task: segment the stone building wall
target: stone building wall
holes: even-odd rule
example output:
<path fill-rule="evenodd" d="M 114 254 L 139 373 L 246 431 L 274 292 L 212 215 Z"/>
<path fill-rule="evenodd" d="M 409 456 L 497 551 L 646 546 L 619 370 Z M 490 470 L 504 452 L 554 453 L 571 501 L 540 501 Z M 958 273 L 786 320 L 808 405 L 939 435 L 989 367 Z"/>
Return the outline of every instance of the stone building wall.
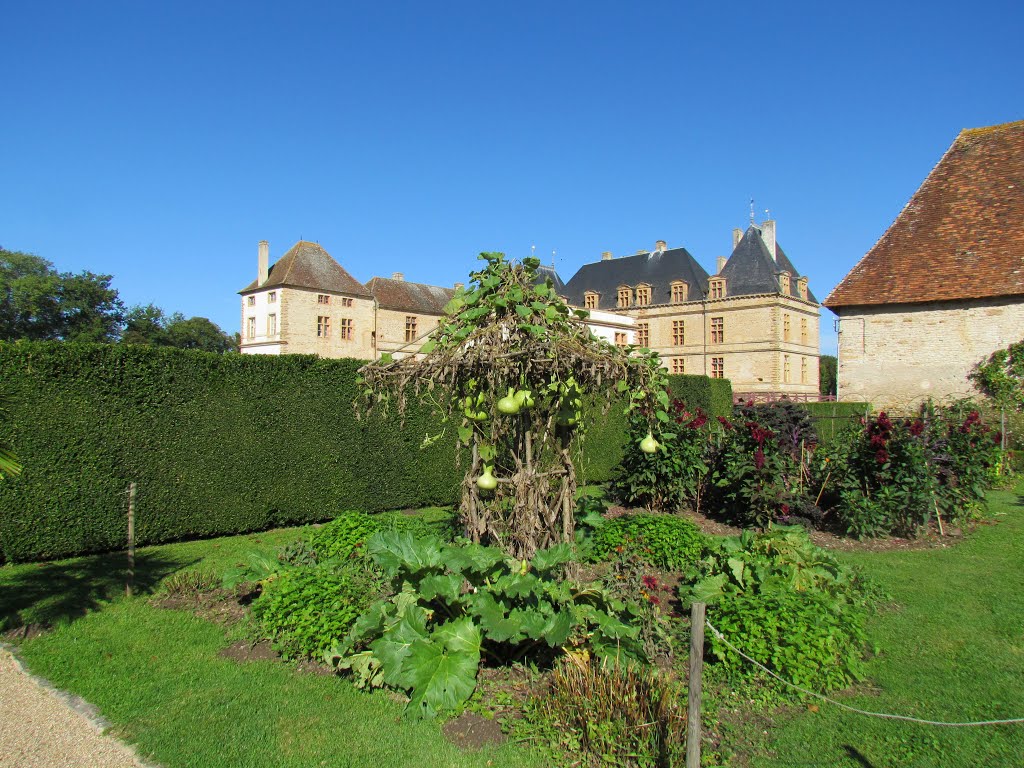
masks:
<path fill-rule="evenodd" d="M 350 297 L 335 293 L 290 287 L 278 289 L 283 295 L 279 300 L 282 307 L 280 326 L 281 339 L 285 342 L 284 352 L 295 354 L 314 354 L 332 358 L 347 357 L 373 360 L 374 301 L 368 298 Z M 317 336 L 318 317 L 328 317 L 330 321 L 329 333 L 325 336 Z M 343 338 L 342 320 L 352 320 L 352 339 Z M 329 304 L 322 304 L 317 298 L 322 295 L 329 296 Z M 346 306 L 347 301 L 351 301 L 351 305 Z"/>
<path fill-rule="evenodd" d="M 379 308 L 377 312 L 377 353 L 416 353 L 426 340 L 425 335 L 437 329 L 441 316 L 400 310 Z M 415 343 L 406 342 L 407 318 L 415 318 L 416 327 L 415 332 Z"/>
<path fill-rule="evenodd" d="M 1024 338 L 1024 302 L 1011 298 L 904 305 L 882 305 L 875 307 L 840 307 L 838 370 L 838 395 L 840 400 L 870 402 L 877 409 L 906 413 L 929 397 L 939 402 L 974 394 L 967 375 L 975 365 L 995 351 Z"/>

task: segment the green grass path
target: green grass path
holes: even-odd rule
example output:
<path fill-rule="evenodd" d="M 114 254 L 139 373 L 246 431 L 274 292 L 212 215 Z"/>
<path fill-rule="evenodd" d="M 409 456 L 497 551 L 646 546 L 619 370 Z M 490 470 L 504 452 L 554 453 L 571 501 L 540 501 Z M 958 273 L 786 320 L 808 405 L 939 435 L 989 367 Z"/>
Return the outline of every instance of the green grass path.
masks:
<path fill-rule="evenodd" d="M 868 674 L 881 693 L 843 697 L 843 702 L 864 709 L 945 721 L 968 721 L 1024 717 L 1024 505 L 1016 493 L 994 491 L 989 498 L 990 511 L 996 515 L 997 524 L 980 526 L 968 539 L 947 549 L 842 555 L 844 560 L 864 566 L 901 607 L 872 619 L 869 636 L 883 652 L 869 663 Z M 883 768 L 912 766 L 1018 768 L 1024 765 L 1024 724 L 969 728 L 942 728 L 863 717 L 823 703 L 818 712 L 803 711 L 771 732 L 770 755 L 755 759 L 752 764 L 759 767 L 801 766 Z"/>

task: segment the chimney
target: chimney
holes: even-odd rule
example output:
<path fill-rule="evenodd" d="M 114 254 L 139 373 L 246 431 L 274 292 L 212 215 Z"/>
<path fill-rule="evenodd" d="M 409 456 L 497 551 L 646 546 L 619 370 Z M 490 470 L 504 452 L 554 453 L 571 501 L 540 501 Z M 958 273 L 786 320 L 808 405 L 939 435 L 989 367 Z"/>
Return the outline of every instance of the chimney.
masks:
<path fill-rule="evenodd" d="M 666 241 L 662 240 L 657 240 L 655 247 L 655 252 L 663 252 L 667 249 L 667 245 Z"/>
<path fill-rule="evenodd" d="M 261 286 L 267 282 L 269 275 L 269 243 L 265 239 L 258 242 L 258 271 L 257 286 Z"/>
<path fill-rule="evenodd" d="M 454 289 L 457 291 L 464 289 L 464 283 L 460 282 L 456 282 L 455 284 L 454 282 Z"/>
<path fill-rule="evenodd" d="M 602 261 L 612 260 L 613 256 L 611 251 L 604 251 L 606 252 L 602 252 Z"/>
<path fill-rule="evenodd" d="M 733 251 L 736 248 L 743 236 L 743 230 L 737 228 L 733 228 L 732 247 Z"/>
<path fill-rule="evenodd" d="M 404 274 L 401 272 L 393 272 L 392 277 L 393 280 L 398 281 L 404 281 Z"/>
<path fill-rule="evenodd" d="M 776 222 L 773 220 L 766 220 L 761 225 L 761 236 L 773 260 L 777 260 L 776 235 Z"/>
<path fill-rule="evenodd" d="M 716 274 L 720 275 L 725 267 L 727 260 L 726 256 L 717 256 L 717 270 Z"/>

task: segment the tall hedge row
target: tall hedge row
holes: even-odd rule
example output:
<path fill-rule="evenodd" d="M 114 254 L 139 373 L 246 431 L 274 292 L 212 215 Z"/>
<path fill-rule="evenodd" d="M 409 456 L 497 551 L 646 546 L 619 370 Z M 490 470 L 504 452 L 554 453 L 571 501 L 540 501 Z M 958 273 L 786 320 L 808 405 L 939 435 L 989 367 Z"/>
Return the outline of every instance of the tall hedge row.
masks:
<path fill-rule="evenodd" d="M 239 356 L 135 346 L 46 343 L 0 343 L 0 382 L 15 403 L 12 423 L 0 425 L 1 436 L 12 442 L 25 468 L 19 477 L 0 482 L 0 557 L 9 560 L 34 560 L 122 548 L 126 537 L 127 487 L 137 482 L 136 527 L 138 544 L 258 530 L 277 525 L 332 519 L 340 509 L 380 510 L 457 502 L 462 469 L 456 466 L 455 430 L 443 427 L 425 406 L 411 405 L 402 424 L 395 413 L 358 420 L 353 409 L 357 360 L 325 360 L 310 356 Z M 579 470 L 585 483 L 609 480 L 619 462 L 626 437 L 621 407 L 604 414 L 594 408 Z M 711 387 L 685 382 L 694 393 L 688 401 L 716 413 Z M 425 449 L 420 444 L 445 430 L 443 436 Z M 703 378 L 672 376 L 674 392 L 682 380 Z"/>
<path fill-rule="evenodd" d="M 809 402 L 804 404 L 811 417 L 820 441 L 824 444 L 830 444 L 843 429 L 850 423 L 856 423 L 871 411 L 871 405 L 863 402 Z"/>

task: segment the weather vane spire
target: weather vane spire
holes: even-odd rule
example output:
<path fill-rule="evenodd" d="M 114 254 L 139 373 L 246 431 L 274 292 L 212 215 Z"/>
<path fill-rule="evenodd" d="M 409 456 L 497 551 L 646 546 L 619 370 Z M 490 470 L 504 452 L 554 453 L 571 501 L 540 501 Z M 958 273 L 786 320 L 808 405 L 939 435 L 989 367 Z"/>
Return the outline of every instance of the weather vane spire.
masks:
<path fill-rule="evenodd" d="M 750 226 L 755 226 L 755 203 L 754 198 L 750 198 L 750 215 L 749 213 L 750 220 Z"/>

